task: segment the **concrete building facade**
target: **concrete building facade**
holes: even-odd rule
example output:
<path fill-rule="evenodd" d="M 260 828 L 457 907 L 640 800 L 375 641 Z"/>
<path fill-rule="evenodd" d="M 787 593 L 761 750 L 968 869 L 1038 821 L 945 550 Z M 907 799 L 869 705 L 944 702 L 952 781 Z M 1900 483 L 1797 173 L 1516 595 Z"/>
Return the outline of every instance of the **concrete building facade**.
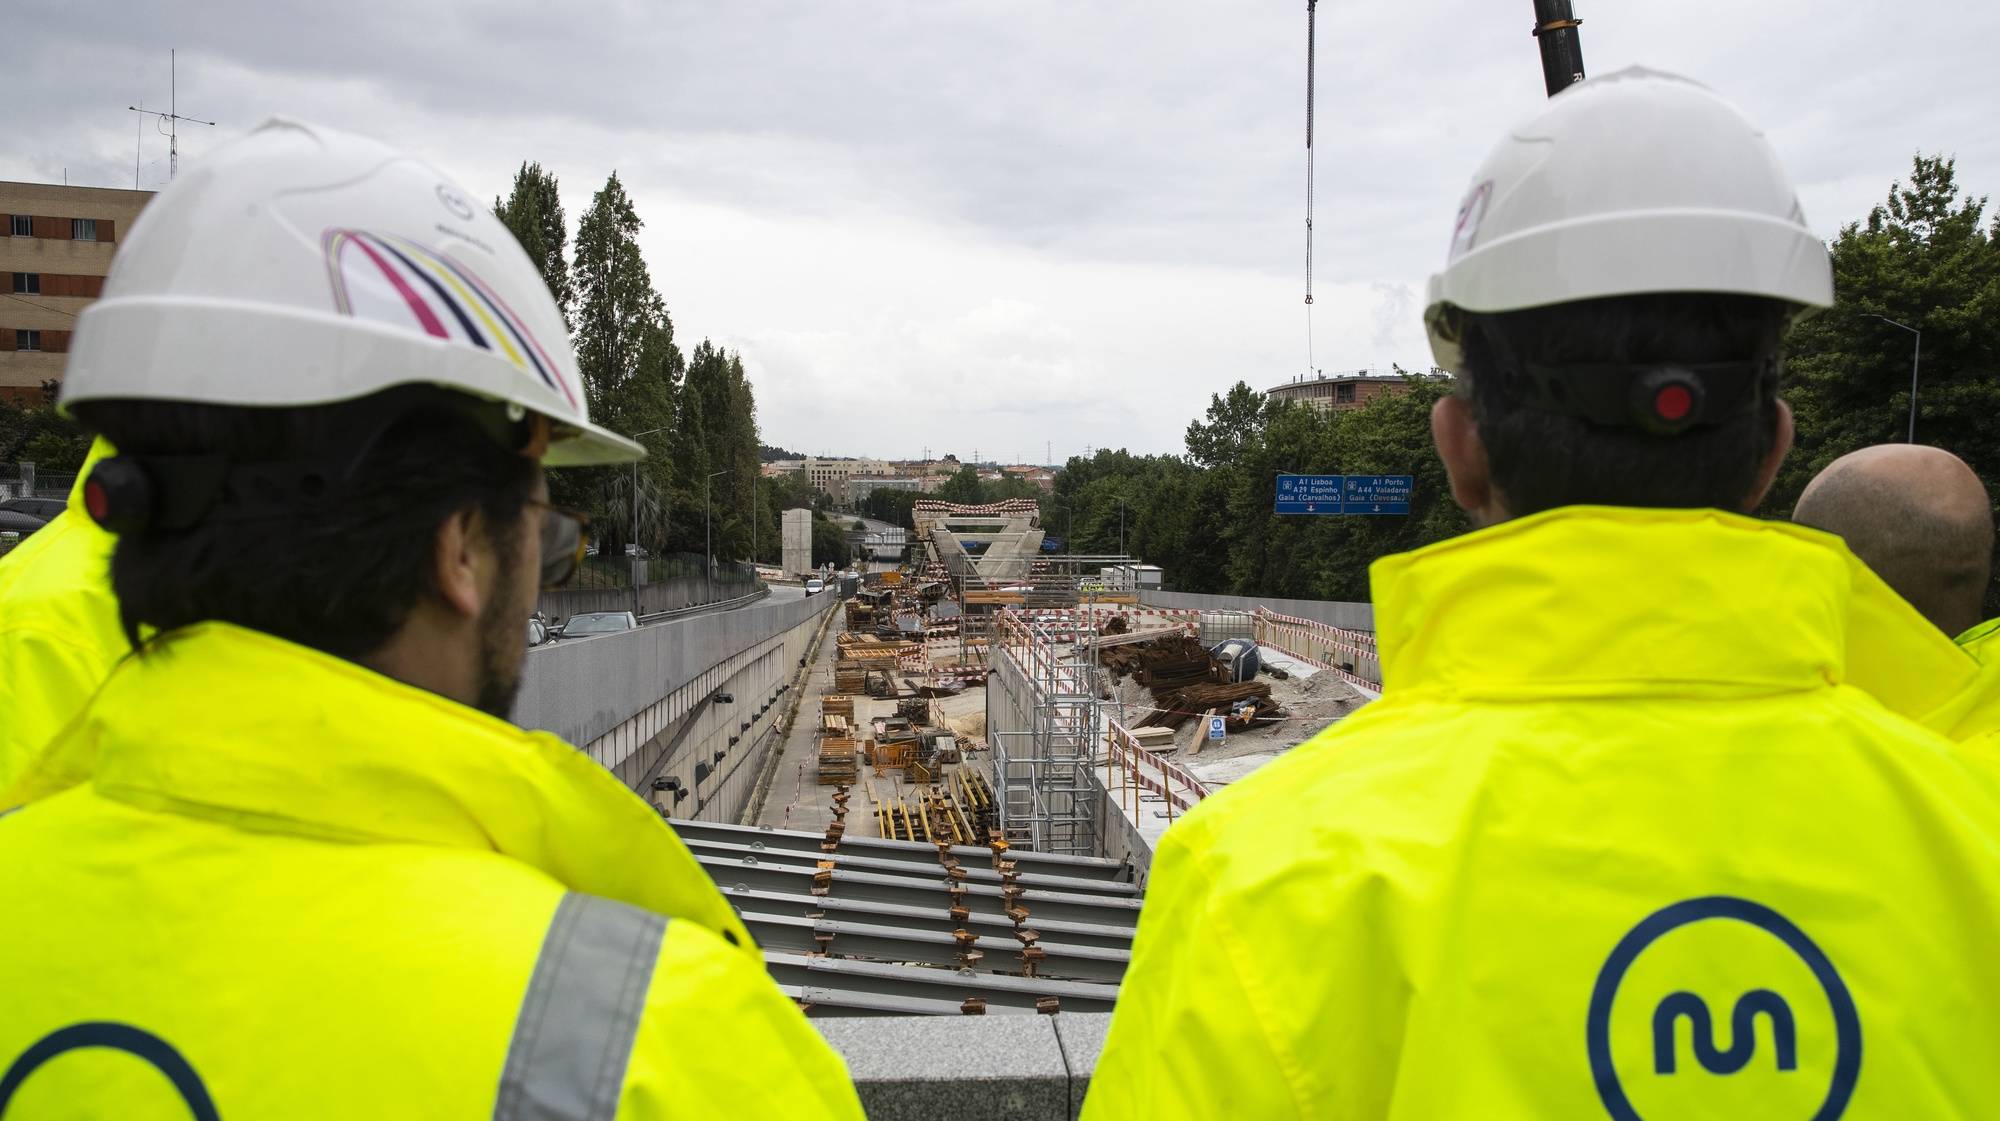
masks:
<path fill-rule="evenodd" d="M 850 479 L 893 479 L 899 474 L 893 465 L 877 459 L 829 459 L 813 458 L 804 461 L 801 471 L 809 485 L 815 490 L 832 498 L 837 502 L 847 502 Z"/>
<path fill-rule="evenodd" d="M 116 249 L 154 192 L 0 181 L 0 295 L 0 395 L 19 401 L 39 400 L 43 382 L 60 382 L 78 314 L 99 295 Z"/>
<path fill-rule="evenodd" d="M 1309 378 L 1301 377 L 1266 390 L 1265 395 L 1270 399 L 1296 403 L 1325 412 L 1357 409 L 1380 395 L 1408 393 L 1409 381 L 1400 374 L 1382 374 L 1367 370 L 1332 373 Z M 1433 369 L 1416 377 L 1449 377 L 1442 371 Z"/>

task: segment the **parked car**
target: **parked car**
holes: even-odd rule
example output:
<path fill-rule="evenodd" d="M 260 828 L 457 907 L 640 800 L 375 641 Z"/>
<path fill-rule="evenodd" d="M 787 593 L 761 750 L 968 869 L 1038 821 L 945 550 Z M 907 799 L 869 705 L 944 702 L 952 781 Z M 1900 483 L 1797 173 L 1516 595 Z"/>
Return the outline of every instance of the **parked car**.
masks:
<path fill-rule="evenodd" d="M 806 579 L 804 586 L 805 595 L 810 596 L 824 591 L 826 586 L 825 581 L 817 577 Z"/>
<path fill-rule="evenodd" d="M 628 611 L 618 612 L 589 612 L 576 614 L 552 628 L 551 637 L 570 638 L 599 635 L 636 629 L 639 625 L 634 614 Z"/>
<path fill-rule="evenodd" d="M 24 539 L 60 514 L 66 507 L 65 500 L 28 497 L 20 497 L 0 501 L 0 532 L 14 532 Z"/>
<path fill-rule="evenodd" d="M 67 504 L 66 499 L 29 497 L 24 496 L 0 501 L 0 511 L 12 511 L 40 518 L 45 522 L 51 520 L 64 511 Z"/>

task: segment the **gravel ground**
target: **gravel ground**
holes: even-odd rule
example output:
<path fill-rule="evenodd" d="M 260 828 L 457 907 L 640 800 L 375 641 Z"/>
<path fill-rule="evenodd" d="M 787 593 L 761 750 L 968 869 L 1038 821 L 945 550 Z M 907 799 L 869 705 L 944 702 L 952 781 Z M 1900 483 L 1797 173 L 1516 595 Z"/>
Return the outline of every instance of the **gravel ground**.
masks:
<path fill-rule="evenodd" d="M 1265 673 L 1257 679 L 1271 687 L 1273 697 L 1283 706 L 1288 716 L 1276 723 L 1229 735 L 1222 743 L 1204 742 L 1197 754 L 1189 755 L 1192 744 L 1206 733 L 1200 721 L 1190 721 L 1179 730 L 1178 749 L 1167 757 L 1194 771 L 1204 781 L 1220 785 L 1240 779 L 1260 765 L 1307 740 L 1367 702 L 1362 695 L 1331 674 L 1319 673 L 1280 681 Z M 1127 676 L 1112 689 L 1113 700 L 1124 702 L 1127 726 L 1136 725 L 1152 705 L 1151 691 Z"/>

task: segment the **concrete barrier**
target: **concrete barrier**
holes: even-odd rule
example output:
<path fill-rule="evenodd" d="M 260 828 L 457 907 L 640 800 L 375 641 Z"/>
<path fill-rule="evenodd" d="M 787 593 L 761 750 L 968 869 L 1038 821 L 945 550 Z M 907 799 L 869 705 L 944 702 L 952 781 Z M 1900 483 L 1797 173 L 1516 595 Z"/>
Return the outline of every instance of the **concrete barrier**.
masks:
<path fill-rule="evenodd" d="M 998 1015 L 955 1017 L 869 1017 L 817 1019 L 811 1022 L 845 1060 L 869 1121 L 925 1121 L 943 1116 L 965 1121 L 1067 1121 L 1078 1116 L 1108 1027 L 1110 1015 L 1066 1012 L 1055 1015 Z"/>
<path fill-rule="evenodd" d="M 735 822 L 749 803 L 768 756 L 777 749 L 783 704 L 836 598 L 819 595 L 801 600 L 763 600 L 740 608 L 654 623 L 629 632 L 560 641 L 529 651 L 514 719 L 518 724 L 559 734 L 656 807 L 679 817 Z"/>
<path fill-rule="evenodd" d="M 1372 604 L 1340 601 L 1322 601 L 1269 597 L 1248 597 L 1142 590 L 1139 597 L 1144 605 L 1204 611 L 1226 611 L 1249 612 L 1260 606 L 1277 613 L 1311 620 L 1350 630 L 1374 631 Z"/>
<path fill-rule="evenodd" d="M 754 582 L 745 580 L 706 580 L 699 576 L 684 576 L 639 585 L 636 606 L 633 587 L 591 588 L 565 588 L 541 592 L 537 609 L 552 620 L 587 612 L 632 611 L 640 615 L 649 615 L 738 597 L 754 589 Z"/>
<path fill-rule="evenodd" d="M 728 658 L 813 620 L 837 603 L 833 596 L 817 596 L 799 600 L 767 600 L 738 609 L 651 624 L 635 630 L 587 638 L 561 640 L 530 649 L 514 718 L 524 728 L 548 730 L 579 746 L 592 742 Z"/>

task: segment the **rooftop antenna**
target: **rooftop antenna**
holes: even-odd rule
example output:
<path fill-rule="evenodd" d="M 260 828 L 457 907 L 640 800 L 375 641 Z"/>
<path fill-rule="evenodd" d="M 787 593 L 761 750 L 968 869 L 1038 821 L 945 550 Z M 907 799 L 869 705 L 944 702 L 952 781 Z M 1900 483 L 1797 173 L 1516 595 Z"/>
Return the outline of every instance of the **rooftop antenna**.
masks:
<path fill-rule="evenodd" d="M 163 113 L 144 109 L 138 106 L 128 106 L 128 110 L 155 117 L 156 123 L 165 122 L 168 127 L 166 134 L 170 139 L 170 182 L 177 173 L 177 124 L 181 121 L 213 127 L 216 122 L 178 115 L 177 110 L 177 51 L 170 50 L 170 111 Z M 136 157 L 135 158 L 135 189 L 137 184 Z"/>

